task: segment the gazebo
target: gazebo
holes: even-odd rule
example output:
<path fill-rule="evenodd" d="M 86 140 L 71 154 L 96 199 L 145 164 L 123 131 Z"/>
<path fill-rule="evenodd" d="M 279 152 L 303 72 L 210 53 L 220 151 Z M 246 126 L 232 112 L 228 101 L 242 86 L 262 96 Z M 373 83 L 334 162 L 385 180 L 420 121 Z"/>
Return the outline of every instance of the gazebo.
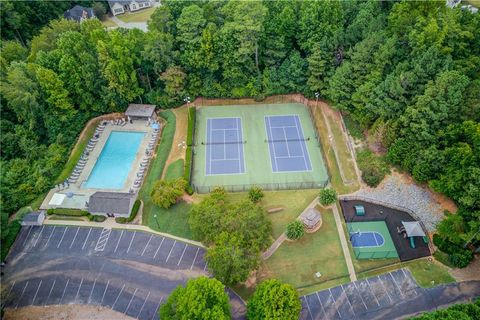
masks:
<path fill-rule="evenodd" d="M 402 221 L 402 224 L 406 234 L 409 239 L 411 248 L 415 248 L 414 236 L 415 237 L 422 237 L 424 242 L 428 242 L 427 238 L 426 240 L 426 235 L 422 228 L 419 221 L 411 221 L 405 222 L 407 221 Z"/>
<path fill-rule="evenodd" d="M 155 110 L 156 106 L 155 105 L 145 104 L 130 104 L 125 112 L 125 116 L 127 116 L 129 121 L 132 120 L 146 120 L 150 121 L 154 120 Z"/>
<path fill-rule="evenodd" d="M 304 225 L 305 229 L 307 233 L 312 233 L 318 230 L 321 226 L 323 221 L 322 220 L 320 212 L 317 209 L 313 208 L 309 208 L 306 213 L 302 218 L 302 221 Z"/>

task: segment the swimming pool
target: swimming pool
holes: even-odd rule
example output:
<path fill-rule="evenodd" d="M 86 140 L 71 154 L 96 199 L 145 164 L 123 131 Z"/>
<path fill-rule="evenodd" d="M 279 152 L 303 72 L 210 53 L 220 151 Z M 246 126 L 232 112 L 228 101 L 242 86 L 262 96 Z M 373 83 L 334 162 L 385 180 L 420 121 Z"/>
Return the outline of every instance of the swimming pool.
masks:
<path fill-rule="evenodd" d="M 132 164 L 136 157 L 140 145 L 145 135 L 145 132 L 134 132 L 112 131 L 109 136 L 87 180 L 83 186 L 84 188 L 107 189 L 122 189 L 129 174 L 132 168 Z"/>

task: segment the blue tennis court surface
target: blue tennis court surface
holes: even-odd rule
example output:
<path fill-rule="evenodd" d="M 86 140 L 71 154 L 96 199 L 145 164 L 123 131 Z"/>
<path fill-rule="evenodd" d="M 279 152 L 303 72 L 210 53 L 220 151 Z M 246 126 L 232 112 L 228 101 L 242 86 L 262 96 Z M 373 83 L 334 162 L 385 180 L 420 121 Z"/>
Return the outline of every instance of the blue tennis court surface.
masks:
<path fill-rule="evenodd" d="M 239 174 L 245 173 L 244 153 L 243 146 L 242 124 L 240 118 L 207 118 L 206 157 L 206 175 Z"/>
<path fill-rule="evenodd" d="M 372 231 L 368 231 L 366 232 L 359 232 L 351 233 L 350 236 L 351 242 L 353 247 L 378 247 L 382 246 L 385 242 L 384 238 L 383 237 L 380 233 Z"/>
<path fill-rule="evenodd" d="M 283 115 L 279 116 L 265 116 L 265 123 L 272 167 L 272 172 L 294 172 L 311 171 L 312 168 L 303 132 L 298 115 Z"/>

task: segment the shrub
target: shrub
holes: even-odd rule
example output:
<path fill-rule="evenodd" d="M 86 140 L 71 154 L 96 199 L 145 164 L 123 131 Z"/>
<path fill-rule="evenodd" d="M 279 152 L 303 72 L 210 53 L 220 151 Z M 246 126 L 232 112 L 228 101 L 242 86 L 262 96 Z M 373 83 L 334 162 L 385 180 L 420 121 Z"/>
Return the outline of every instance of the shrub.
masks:
<path fill-rule="evenodd" d="M 333 189 L 330 188 L 320 189 L 319 198 L 320 204 L 324 206 L 330 205 L 336 202 L 337 198 L 337 192 Z"/>
<path fill-rule="evenodd" d="M 187 183 L 183 178 L 179 178 L 172 180 L 159 180 L 154 186 L 151 195 L 153 203 L 158 206 L 167 209 L 178 201 L 178 199 L 182 196 Z"/>
<path fill-rule="evenodd" d="M 47 211 L 47 215 L 53 215 L 51 214 L 70 216 L 87 216 L 87 218 L 90 214 L 89 212 L 78 209 L 57 208 L 56 208 L 54 209 L 48 209 Z"/>
<path fill-rule="evenodd" d="M 248 302 L 247 307 L 247 318 L 256 320 L 265 319 L 299 319 L 301 308 L 300 300 L 297 292 L 291 285 L 283 283 L 275 279 L 266 280 L 257 287 L 252 297 Z"/>
<path fill-rule="evenodd" d="M 286 232 L 287 238 L 293 240 L 297 240 L 301 238 L 305 233 L 305 229 L 303 224 L 300 220 L 295 220 L 287 225 Z"/>
<path fill-rule="evenodd" d="M 118 223 L 125 224 L 130 222 L 134 220 L 137 214 L 141 204 L 141 202 L 138 198 L 133 205 L 131 213 L 129 217 L 118 217 L 114 220 Z"/>
<path fill-rule="evenodd" d="M 383 158 L 375 156 L 369 149 L 365 149 L 357 152 L 357 160 L 359 167 L 362 172 L 362 179 L 365 183 L 371 187 L 375 187 L 383 180 L 385 176 L 389 171 L 388 166 Z"/>
<path fill-rule="evenodd" d="M 104 222 L 106 219 L 106 217 L 101 215 L 91 215 L 92 218 L 91 221 L 98 222 Z"/>
<path fill-rule="evenodd" d="M 249 191 L 248 195 L 251 202 L 253 203 L 257 203 L 264 197 L 264 193 L 262 189 L 260 187 L 254 186 L 249 190 Z"/>
<path fill-rule="evenodd" d="M 468 249 L 459 248 L 456 252 L 451 253 L 448 258 L 449 258 L 449 260 L 452 264 L 453 265 L 458 268 L 465 268 L 472 261 L 473 257 L 473 256 L 472 252 Z"/>
<path fill-rule="evenodd" d="M 196 107 L 190 107 L 188 111 L 188 118 L 187 141 L 187 145 L 185 159 L 183 178 L 187 181 L 188 185 L 191 180 L 191 166 L 193 154 L 193 150 L 192 147 L 195 128 L 196 111 Z M 191 193 L 186 190 L 190 195 L 194 192 L 190 187 Z"/>
<path fill-rule="evenodd" d="M 106 9 L 104 4 L 100 2 L 95 2 L 93 5 L 93 10 L 95 15 L 99 20 L 103 20 L 106 14 Z"/>

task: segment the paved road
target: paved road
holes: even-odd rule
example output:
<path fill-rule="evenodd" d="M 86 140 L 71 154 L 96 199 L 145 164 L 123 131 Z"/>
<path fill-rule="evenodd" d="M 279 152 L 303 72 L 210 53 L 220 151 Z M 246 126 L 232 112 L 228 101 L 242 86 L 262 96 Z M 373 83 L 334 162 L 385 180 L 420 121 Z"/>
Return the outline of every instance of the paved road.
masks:
<path fill-rule="evenodd" d="M 27 227 L 22 229 L 8 258 L 2 281 L 2 304 L 9 308 L 16 308 L 31 305 L 76 304 L 86 304 L 106 306 L 132 317 L 140 319 L 158 319 L 158 308 L 174 288 L 192 278 L 208 274 L 204 255 L 205 249 L 169 238 L 143 232 L 111 229 L 56 226 L 45 226 L 39 227 Z M 241 300 L 229 290 L 235 318 L 242 318 L 245 308 Z"/>
<path fill-rule="evenodd" d="M 439 286 L 427 289 L 419 287 L 407 269 L 401 269 L 386 274 L 324 290 L 302 297 L 302 310 L 301 319 L 369 319 L 395 319 L 425 311 L 429 311 L 452 303 L 466 301 L 480 295 L 480 281 L 472 281 Z"/>

